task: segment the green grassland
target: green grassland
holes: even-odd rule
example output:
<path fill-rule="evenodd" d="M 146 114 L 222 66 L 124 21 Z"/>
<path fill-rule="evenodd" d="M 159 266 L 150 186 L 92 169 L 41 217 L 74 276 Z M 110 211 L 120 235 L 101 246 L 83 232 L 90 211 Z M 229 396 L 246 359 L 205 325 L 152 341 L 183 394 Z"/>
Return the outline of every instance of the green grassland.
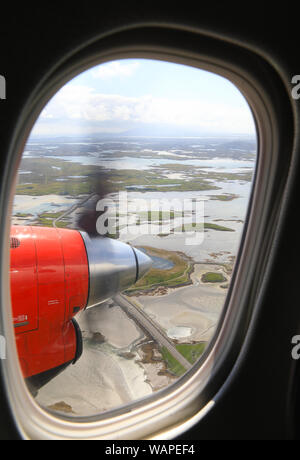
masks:
<path fill-rule="evenodd" d="M 220 189 L 203 175 L 198 175 L 188 180 L 176 180 L 176 185 L 173 180 L 166 178 L 163 173 L 158 170 L 144 170 L 142 175 L 139 170 L 107 170 L 100 166 L 92 165 L 83 165 L 59 159 L 49 158 L 23 158 L 20 169 L 29 173 L 27 174 L 19 174 L 16 193 L 20 195 L 28 195 L 37 196 L 53 194 L 75 196 L 97 192 L 101 183 L 101 189 L 104 189 L 106 194 L 114 192 L 129 190 L 143 192 L 154 191 L 158 192 L 173 191 L 188 191 L 216 190 Z"/>
<path fill-rule="evenodd" d="M 54 221 L 64 214 L 64 210 L 59 212 L 46 212 L 39 214 L 35 221 L 30 224 L 32 225 L 49 227 L 53 227 L 54 223 Z M 55 222 L 56 227 L 61 228 L 65 228 L 69 226 L 69 221 L 67 220 L 57 220 L 59 221 Z"/>
<path fill-rule="evenodd" d="M 206 343 L 204 342 L 200 342 L 202 343 L 190 343 L 192 344 L 186 343 L 178 344 L 177 343 L 176 348 L 191 364 L 194 364 L 204 352 L 206 347 Z"/>
<path fill-rule="evenodd" d="M 178 377 L 182 376 L 186 371 L 186 370 L 174 357 L 165 346 L 160 349 L 162 356 L 166 364 L 167 368 L 168 371 L 172 374 Z"/>
<path fill-rule="evenodd" d="M 165 237 L 175 233 L 196 232 L 201 232 L 206 230 L 210 230 L 230 232 L 235 232 L 235 230 L 231 228 L 223 226 L 213 223 L 183 223 L 182 225 L 174 228 L 171 228 L 169 233 L 158 233 L 158 237 Z M 172 221 L 176 217 L 184 217 L 184 212 L 166 212 L 158 211 L 156 212 L 151 211 L 147 212 L 136 212 L 136 221 L 135 225 L 141 225 L 146 223 L 150 224 L 151 222 L 160 225 L 166 222 Z M 118 220 L 120 216 L 116 216 L 116 223 L 114 227 L 114 232 L 106 236 L 113 238 L 119 238 L 120 232 L 126 225 L 120 225 Z"/>
<path fill-rule="evenodd" d="M 176 172 L 184 174 L 188 180 L 209 180 L 217 182 L 220 181 L 220 182 L 233 181 L 235 180 L 251 182 L 253 178 L 253 171 L 250 167 L 249 171 L 237 172 L 219 172 L 211 171 L 205 166 L 204 166 L 208 171 L 201 169 L 201 165 L 196 167 L 191 165 L 173 163 L 169 163 L 171 164 L 157 165 L 155 171 L 159 170 L 167 172 Z M 172 181 L 174 182 L 174 178 Z"/>
<path fill-rule="evenodd" d="M 190 343 L 192 344 L 187 343 L 177 344 L 176 348 L 192 365 L 198 360 L 205 350 L 207 344 L 203 342 L 201 343 Z M 186 370 L 176 359 L 169 351 L 166 347 L 162 347 L 161 351 L 163 358 L 166 363 L 168 371 L 174 375 L 178 377 L 182 376 L 186 371 Z"/>
<path fill-rule="evenodd" d="M 72 183 L 67 183 L 67 182 L 63 184 L 58 182 L 52 182 L 44 184 L 21 184 L 17 186 L 16 193 L 18 195 L 29 195 L 33 196 L 52 195 L 60 195 L 75 196 L 89 194 L 93 192 L 93 187 L 91 183 L 85 182 L 80 183 L 76 182 Z"/>
<path fill-rule="evenodd" d="M 223 226 L 217 225 L 219 224 L 208 223 L 204 223 L 204 229 L 210 229 L 218 231 L 221 231 L 234 232 L 235 230 L 231 228 Z"/>
<path fill-rule="evenodd" d="M 23 158 L 20 169 L 29 173 L 27 174 L 19 174 L 16 194 L 23 195 L 39 196 L 52 194 L 57 195 L 62 195 L 75 196 L 92 193 L 95 189 L 99 178 L 95 173 L 96 172 L 94 167 L 57 159 L 43 158 L 28 159 Z"/>
<path fill-rule="evenodd" d="M 13 216 L 20 218 L 26 218 L 33 217 L 33 215 L 29 213 L 23 213 L 19 212 L 17 213 Z"/>
<path fill-rule="evenodd" d="M 159 211 L 154 211 L 138 212 L 136 213 L 137 219 L 137 220 L 136 224 L 149 223 L 153 222 L 162 223 L 170 220 L 174 220 L 175 217 L 184 217 L 184 212 L 182 211 L 167 211 L 157 210 Z"/>
<path fill-rule="evenodd" d="M 207 272 L 202 276 L 201 281 L 205 283 L 219 283 L 227 281 L 223 274 L 219 273 L 211 272 Z"/>
<path fill-rule="evenodd" d="M 200 232 L 202 231 L 211 229 L 212 230 L 230 232 L 235 232 L 235 230 L 231 228 L 212 223 L 185 223 L 178 227 L 174 228 L 171 232 L 172 233 L 162 233 L 157 236 L 163 237 L 167 236 L 170 234 L 174 233 L 195 232 Z"/>
<path fill-rule="evenodd" d="M 210 195 L 210 200 L 225 201 L 231 201 L 239 197 L 239 195 L 233 194 L 222 194 L 218 195 Z"/>
<path fill-rule="evenodd" d="M 151 258 L 151 255 L 156 256 L 170 260 L 174 264 L 172 268 L 163 270 L 156 268 L 151 268 L 148 273 L 133 286 L 126 291 L 126 295 L 131 295 L 139 291 L 149 291 L 159 287 L 176 287 L 191 284 L 190 275 L 193 270 L 193 265 L 192 261 L 182 254 L 177 252 L 149 247 L 143 247 Z"/>
<path fill-rule="evenodd" d="M 252 171 L 239 173 L 221 173 L 204 171 L 199 167 L 194 167 L 190 165 L 172 163 L 158 166 L 154 168 L 141 171 L 133 169 L 108 170 L 101 166 L 93 165 L 86 165 L 55 158 L 28 158 L 24 157 L 21 163 L 20 169 L 28 174 L 18 174 L 17 194 L 37 196 L 52 194 L 75 196 L 93 193 L 99 189 L 99 184 L 108 193 L 128 190 L 141 192 L 192 191 L 217 190 L 221 188 L 215 184 L 219 181 L 223 182 L 235 180 L 252 181 Z M 236 195 L 222 194 L 224 195 L 212 195 L 211 199 L 226 201 L 234 199 Z M 166 177 L 166 173 L 177 171 L 184 174 L 185 178 L 175 180 Z"/>

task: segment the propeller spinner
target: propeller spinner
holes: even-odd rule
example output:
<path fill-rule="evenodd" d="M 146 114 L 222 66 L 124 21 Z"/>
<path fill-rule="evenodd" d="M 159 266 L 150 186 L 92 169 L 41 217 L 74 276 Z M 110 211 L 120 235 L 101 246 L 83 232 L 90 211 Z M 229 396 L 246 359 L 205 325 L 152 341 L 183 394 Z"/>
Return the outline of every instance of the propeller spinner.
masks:
<path fill-rule="evenodd" d="M 152 259 L 142 252 L 125 243 L 113 239 L 91 235 L 85 232 L 80 232 L 84 241 L 88 260 L 89 272 L 89 295 L 86 309 L 94 306 L 112 297 L 116 294 L 125 290 L 142 278 L 152 266 Z"/>

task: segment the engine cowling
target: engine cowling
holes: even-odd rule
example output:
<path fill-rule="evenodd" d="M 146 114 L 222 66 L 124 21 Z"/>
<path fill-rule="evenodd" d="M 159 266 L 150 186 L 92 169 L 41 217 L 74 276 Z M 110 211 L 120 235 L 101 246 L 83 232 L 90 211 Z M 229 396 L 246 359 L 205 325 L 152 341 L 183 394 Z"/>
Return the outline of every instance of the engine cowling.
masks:
<path fill-rule="evenodd" d="M 10 243 L 11 247 L 10 280 L 13 317 L 18 353 L 24 377 L 32 382 L 35 387 L 40 387 L 64 369 L 68 365 L 77 361 L 82 354 L 82 339 L 81 332 L 74 317 L 82 310 L 97 305 L 129 287 L 144 275 L 151 265 L 151 259 L 143 253 L 120 241 L 95 236 L 91 237 L 86 233 L 75 230 L 29 226 L 12 226 Z"/>

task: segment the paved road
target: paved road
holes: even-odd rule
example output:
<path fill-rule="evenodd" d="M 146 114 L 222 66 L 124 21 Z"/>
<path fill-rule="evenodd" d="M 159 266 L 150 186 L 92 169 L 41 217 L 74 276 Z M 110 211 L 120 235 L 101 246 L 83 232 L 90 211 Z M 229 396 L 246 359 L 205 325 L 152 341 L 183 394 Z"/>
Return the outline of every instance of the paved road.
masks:
<path fill-rule="evenodd" d="M 162 346 L 166 347 L 175 359 L 187 370 L 191 368 L 192 364 L 184 358 L 184 357 L 176 348 L 172 342 L 156 324 L 143 311 L 128 299 L 121 295 L 116 295 L 114 299 L 118 305 L 127 311 L 148 333 Z M 90 199 L 96 193 L 93 193 L 87 197 L 85 197 L 83 201 L 74 205 L 63 214 L 53 221 L 53 226 L 56 227 L 56 222 L 66 216 L 72 213 Z"/>
<path fill-rule="evenodd" d="M 63 218 L 74 212 L 77 208 L 79 208 L 85 203 L 91 199 L 97 193 L 92 193 L 87 197 L 86 197 L 80 202 L 75 204 L 60 216 L 54 220 L 53 221 L 53 227 L 57 228 L 56 227 L 56 223 Z"/>
<path fill-rule="evenodd" d="M 121 307 L 131 315 L 143 328 L 147 330 L 152 337 L 162 346 L 166 347 L 175 359 L 187 370 L 191 368 L 192 364 L 184 358 L 184 357 L 176 348 L 173 343 L 156 324 L 149 317 L 142 309 L 138 307 L 127 298 L 122 295 L 118 295 L 114 297 L 114 301 Z"/>

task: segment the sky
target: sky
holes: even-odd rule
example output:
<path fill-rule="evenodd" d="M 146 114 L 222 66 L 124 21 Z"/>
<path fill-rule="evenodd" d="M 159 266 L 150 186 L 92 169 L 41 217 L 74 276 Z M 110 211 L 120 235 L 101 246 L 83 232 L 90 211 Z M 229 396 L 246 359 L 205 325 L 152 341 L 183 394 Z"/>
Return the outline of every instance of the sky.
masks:
<path fill-rule="evenodd" d="M 59 90 L 42 111 L 32 131 L 32 136 L 58 137 L 63 135 L 82 136 L 91 134 L 136 135 L 185 135 L 232 134 L 255 135 L 255 129 L 252 114 L 244 97 L 236 87 L 227 79 L 209 72 L 188 66 L 161 61 L 142 59 L 125 59 L 105 63 L 92 68 L 73 79 Z"/>

